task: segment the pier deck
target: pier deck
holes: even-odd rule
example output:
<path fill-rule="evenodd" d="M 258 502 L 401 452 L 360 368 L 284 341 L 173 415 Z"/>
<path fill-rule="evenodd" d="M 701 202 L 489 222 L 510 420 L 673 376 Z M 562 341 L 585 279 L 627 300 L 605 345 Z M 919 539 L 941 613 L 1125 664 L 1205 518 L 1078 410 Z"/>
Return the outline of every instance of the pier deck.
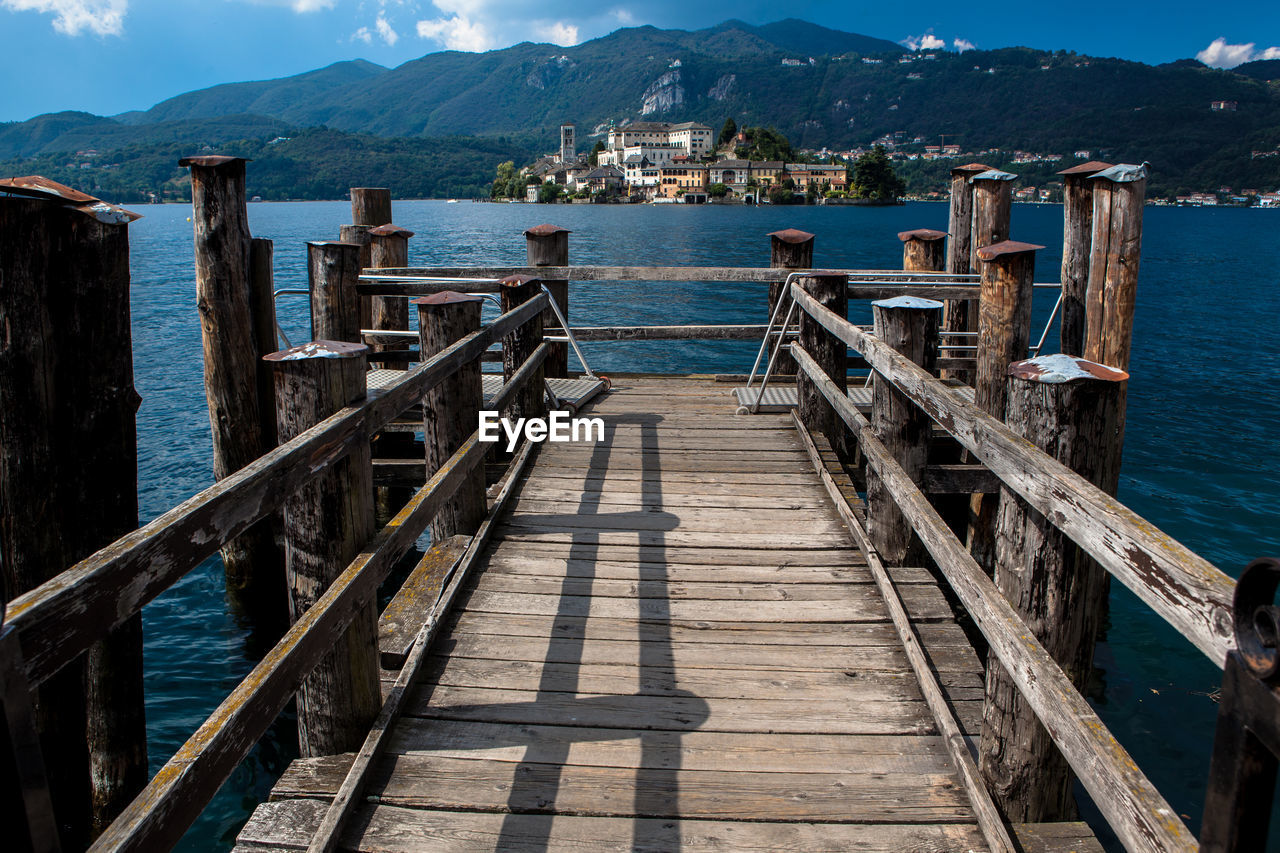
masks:
<path fill-rule="evenodd" d="M 583 412 L 606 419 L 605 443 L 544 445 L 429 662 L 385 753 L 375 763 L 364 801 L 343 834 L 342 848 L 365 851 L 470 850 L 985 850 L 983 836 L 861 553 L 854 547 L 787 415 L 735 416 L 730 386 L 697 379 L 625 379 Z M 976 732 L 983 692 L 982 667 L 928 571 L 893 568 L 894 579 L 963 728 Z M 349 755 L 295 761 L 239 836 L 239 853 L 304 849 L 352 760 Z M 1078 823 L 1020 831 L 1034 849 L 1091 849 L 1095 843 Z"/>

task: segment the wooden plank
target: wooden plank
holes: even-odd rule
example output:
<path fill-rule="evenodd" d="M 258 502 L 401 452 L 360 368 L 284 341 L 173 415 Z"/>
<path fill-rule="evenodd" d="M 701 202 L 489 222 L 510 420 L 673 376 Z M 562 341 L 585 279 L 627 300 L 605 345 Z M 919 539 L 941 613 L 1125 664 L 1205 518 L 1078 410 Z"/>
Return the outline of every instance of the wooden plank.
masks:
<path fill-rule="evenodd" d="M 809 536 L 841 533 L 843 526 L 828 509 L 777 510 L 734 508 L 691 508 L 662 510 L 635 506 L 619 507 L 611 511 L 588 502 L 585 506 L 521 500 L 507 522 L 509 528 L 549 529 L 554 528 L 607 531 L 659 531 L 704 532 L 718 535 L 749 534 L 773 528 L 783 531 L 800 527 Z"/>
<path fill-rule="evenodd" d="M 796 287 L 792 294 L 830 330 L 865 355 L 873 365 L 1017 493 L 1063 531 L 1220 667 L 1234 646 L 1232 608 L 1235 581 L 1109 495 L 1012 432 L 1009 428 L 980 410 L 878 340 L 818 306 Z"/>
<path fill-rule="evenodd" d="M 875 734 L 936 734 L 935 725 L 923 701 L 850 701 L 849 697 L 805 701 L 752 699 L 708 699 L 684 696 L 667 697 L 522 691 L 493 688 L 468 688 L 439 685 L 432 688 L 428 702 L 421 687 L 409 696 L 404 716 L 516 723 L 565 724 L 662 731 L 685 731 L 695 729 L 710 731 Z M 981 701 L 956 702 L 957 714 L 972 732 L 981 726 Z"/>
<path fill-rule="evenodd" d="M 808 853 L 843 853 L 854 849 L 868 853 L 901 853 L 905 850 L 928 851 L 980 850 L 983 840 L 973 824 L 821 824 L 580 817 L 564 816 L 552 820 L 547 816 L 462 811 L 452 812 L 370 805 L 343 835 L 343 847 L 356 853 L 419 853 L 423 851 L 492 851 L 500 848 L 511 853 L 544 853 L 549 850 L 591 853 L 663 853 L 671 850 L 764 853 L 802 850 Z M 237 850 L 300 850 L 306 847 L 324 809 L 323 801 L 299 799 L 261 805 L 238 837 Z"/>
<path fill-rule="evenodd" d="M 476 589 L 483 591 L 522 594 L 557 595 L 634 600 L 654 599 L 671 601 L 684 600 L 702 600 L 714 607 L 718 602 L 775 601 L 836 601 L 868 593 L 872 584 L 870 577 L 865 577 L 863 584 L 834 584 L 822 583 L 775 585 L 770 583 L 747 585 L 708 581 L 671 582 L 663 572 L 654 572 L 650 577 L 642 576 L 625 579 L 573 578 L 511 574 L 485 574 L 477 579 Z"/>
<path fill-rule="evenodd" d="M 609 481 L 593 481 L 589 484 L 600 488 L 575 488 L 551 485 L 542 477 L 527 482 L 521 491 L 522 500 L 563 507 L 570 507 L 588 504 L 606 506 L 663 506 L 671 508 L 715 507 L 726 508 L 795 510 L 825 506 L 825 499 L 814 496 L 809 488 L 780 489 L 772 496 L 734 493 L 739 490 L 721 488 L 715 491 L 683 490 L 663 487 L 659 496 L 622 483 L 614 484 Z"/>
<path fill-rule="evenodd" d="M 372 772 L 379 804 L 421 809 L 508 810 L 527 813 L 552 811 L 558 815 L 623 816 L 749 820 L 766 813 L 772 821 L 945 822 L 967 820 L 967 806 L 950 773 L 890 776 L 860 772 L 819 773 L 695 770 L 676 767 L 640 773 L 627 768 L 538 763 L 535 754 L 521 764 L 472 757 L 460 758 L 418 754 L 380 760 Z M 345 774 L 351 758 L 346 755 L 294 762 L 272 793 L 276 799 L 329 798 Z"/>
<path fill-rule="evenodd" d="M 527 554 L 532 557 L 550 555 L 564 557 L 645 563 L 675 563 L 692 565 L 737 566 L 764 566 L 782 569 L 791 566 L 847 566 L 864 564 L 860 552 L 842 545 L 801 551 L 787 548 L 762 548 L 745 550 L 732 544 L 691 546 L 674 543 L 639 544 L 633 537 L 631 542 L 613 543 L 605 542 L 529 541 L 527 537 L 513 533 L 509 536 L 496 535 L 493 554 Z"/>
<path fill-rule="evenodd" d="M 714 547 L 718 548 L 765 549 L 825 550 L 843 543 L 836 534 L 821 534 L 809 535 L 787 532 L 765 533 L 739 533 L 687 532 L 676 530 L 602 531 L 585 525 L 581 528 L 550 526 L 517 525 L 514 520 L 497 530 L 497 536 L 508 542 L 517 541 L 575 544 L 581 547 L 604 545 Z"/>
<path fill-rule="evenodd" d="M 1086 822 L 1029 823 L 1015 823 L 1011 826 L 1023 850 L 1027 853 L 1103 853 L 1104 849 Z"/>
<path fill-rule="evenodd" d="M 743 494 L 770 494 L 770 487 L 800 487 L 818 484 L 811 472 L 787 471 L 783 472 L 733 471 L 706 473 L 695 471 L 678 471 L 611 468 L 607 471 L 580 466 L 550 467 L 535 466 L 528 482 L 551 482 L 560 485 L 567 481 L 576 481 L 589 488 L 600 486 L 605 482 L 620 485 L 624 484 L 647 490 L 660 488 L 687 489 L 692 486 L 700 490 L 702 486 L 727 486 L 754 485 L 762 488 L 737 490 Z"/>
<path fill-rule="evenodd" d="M 774 586 L 778 591 L 765 593 L 781 597 L 790 593 L 792 587 L 814 584 L 847 583 L 870 584 L 872 579 L 863 566 L 838 567 L 818 566 L 763 567 L 731 565 L 711 567 L 671 563 L 646 564 L 628 561 L 606 561 L 541 557 L 489 556 L 485 567 L 486 577 L 525 576 L 555 580 L 570 578 L 637 581 L 659 577 L 671 585 L 702 583 L 731 584 L 738 588 L 744 585 Z M 933 584 L 937 581 L 926 569 L 904 568 L 895 570 L 896 582 Z"/>
<path fill-rule="evenodd" d="M 458 535 L 432 545 L 419 561 L 380 616 L 378 624 L 378 644 L 381 666 L 386 669 L 398 669 L 403 663 L 419 632 L 437 601 L 445 579 L 465 551 L 471 537 Z"/>

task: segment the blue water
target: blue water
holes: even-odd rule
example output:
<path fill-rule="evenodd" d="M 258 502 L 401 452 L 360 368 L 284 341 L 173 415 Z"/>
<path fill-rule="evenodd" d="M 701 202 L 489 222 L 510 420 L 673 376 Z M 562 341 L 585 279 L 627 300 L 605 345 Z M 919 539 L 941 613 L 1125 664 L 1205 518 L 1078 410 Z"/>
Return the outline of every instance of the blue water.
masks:
<path fill-rule="evenodd" d="M 1280 367 L 1280 342 L 1273 329 L 1280 307 L 1280 211 L 1148 208 L 1133 347 L 1121 500 L 1233 576 L 1255 556 L 1280 554 L 1280 454 L 1276 436 L 1280 399 L 1273 385 Z M 751 266 L 768 264 L 768 232 L 789 226 L 816 233 L 816 267 L 893 268 L 901 265 L 900 229 L 946 226 L 945 204 L 912 204 L 898 208 L 809 208 L 556 206 L 395 202 L 395 222 L 416 232 L 410 247 L 411 265 L 522 264 L 525 228 L 547 221 L 571 229 L 571 257 L 574 263 Z M 142 517 L 146 521 L 212 483 L 210 435 L 202 387 L 200 330 L 195 307 L 190 209 L 175 205 L 137 207 L 146 216 L 131 226 L 136 384 L 144 399 L 138 418 Z M 1119 584 L 1114 584 L 1109 634 L 1096 657 L 1104 678 L 1093 699 L 1102 718 L 1192 828 L 1198 832 L 1216 708 L 1211 694 L 1220 684 L 1220 671 Z M 219 562 L 212 558 L 145 609 L 149 746 L 153 771 L 161 766 L 249 670 L 262 651 L 256 637 L 226 606 Z M 574 324 L 615 324 L 764 322 L 766 300 L 761 285 L 622 284 L 573 286 L 570 305 Z M 293 729 L 285 719 L 237 771 L 180 846 L 183 850 L 223 851 L 295 751 Z M 275 241 L 277 287 L 306 285 L 305 240 L 332 239 L 351 216 L 346 202 L 251 204 L 251 231 Z M 584 344 L 585 355 L 595 370 L 736 372 L 749 370 L 756 348 L 747 342 Z M 1012 237 L 1048 246 L 1037 255 L 1038 281 L 1056 281 L 1060 262 L 1061 210 L 1058 206 L 1015 205 Z M 281 323 L 295 344 L 307 336 L 306 299 L 281 296 Z M 1034 334 L 1039 335 L 1053 298 L 1047 295 L 1037 303 Z"/>

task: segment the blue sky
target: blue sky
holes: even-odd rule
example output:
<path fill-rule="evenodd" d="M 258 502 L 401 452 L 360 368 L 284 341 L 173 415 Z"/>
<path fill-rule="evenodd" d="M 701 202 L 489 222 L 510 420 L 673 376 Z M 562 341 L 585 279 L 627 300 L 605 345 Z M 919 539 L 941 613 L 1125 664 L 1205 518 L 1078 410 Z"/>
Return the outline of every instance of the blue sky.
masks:
<path fill-rule="evenodd" d="M 1185 0 L 1133 0 L 1124 4 L 1094 0 L 1044 6 L 1025 0 L 969 4 L 925 4 L 915 3 L 734 0 L 667 0 L 572 2 L 561 0 L 233 0 L 0 0 L 0 121 L 20 120 L 45 112 L 73 109 L 108 115 L 148 107 L 165 98 L 218 83 L 286 76 L 345 59 L 363 58 L 389 67 L 440 49 L 483 50 L 529 40 L 571 45 L 628 25 L 649 24 L 666 28 L 698 29 L 734 17 L 756 24 L 796 16 L 830 27 L 928 47 L 971 44 L 981 48 L 1026 45 L 1158 63 L 1195 55 L 1225 68 L 1250 58 L 1280 57 L 1280 3 L 1269 0 L 1204 2 Z"/>

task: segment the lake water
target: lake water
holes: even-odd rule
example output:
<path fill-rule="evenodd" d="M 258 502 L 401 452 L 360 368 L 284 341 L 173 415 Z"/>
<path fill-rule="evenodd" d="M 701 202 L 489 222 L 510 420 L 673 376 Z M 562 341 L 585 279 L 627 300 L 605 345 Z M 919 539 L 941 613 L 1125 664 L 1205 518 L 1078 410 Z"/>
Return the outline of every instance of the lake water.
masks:
<path fill-rule="evenodd" d="M 1280 554 L 1280 441 L 1280 397 L 1274 386 L 1280 364 L 1280 338 L 1273 332 L 1280 305 L 1280 211 L 1147 208 L 1120 499 L 1233 576 L 1253 557 Z M 945 204 L 911 204 L 896 208 L 802 208 L 694 206 L 532 206 L 419 201 L 394 203 L 395 221 L 417 233 L 410 243 L 411 265 L 523 264 L 523 229 L 548 221 L 571 230 L 570 249 L 573 263 L 752 266 L 768 265 L 768 232 L 792 226 L 815 234 L 815 266 L 842 268 L 900 268 L 899 230 L 922 227 L 946 229 Z M 145 217 L 131 226 L 136 385 L 144 400 L 138 415 L 141 512 L 145 522 L 211 483 L 211 443 L 202 383 L 200 330 L 195 305 L 190 207 L 137 206 Z M 1101 676 L 1092 697 L 1099 714 L 1192 828 L 1198 832 L 1216 709 L 1211 693 L 1220 685 L 1220 671 L 1120 585 L 1114 583 L 1110 632 L 1096 654 Z M 147 711 L 152 772 L 159 768 L 251 668 L 264 649 L 250 629 L 228 610 L 216 557 L 199 567 L 145 609 Z M 606 286 L 574 285 L 570 313 L 575 324 L 759 323 L 767 320 L 763 287 L 624 283 Z M 287 718 L 275 727 L 231 779 L 180 846 L 191 851 L 228 850 L 240 826 L 296 752 L 295 734 Z M 276 286 L 306 286 L 305 240 L 334 239 L 351 211 L 345 202 L 251 204 L 253 235 L 275 240 Z M 746 372 L 756 347 L 745 342 L 584 344 L 585 355 L 595 370 Z M 1061 207 L 1014 205 L 1012 237 L 1048 246 L 1037 256 L 1038 281 L 1057 281 L 1060 261 Z M 306 299 L 281 295 L 280 321 L 295 344 L 307 338 Z M 1033 334 L 1038 335 L 1053 300 L 1040 295 Z"/>

